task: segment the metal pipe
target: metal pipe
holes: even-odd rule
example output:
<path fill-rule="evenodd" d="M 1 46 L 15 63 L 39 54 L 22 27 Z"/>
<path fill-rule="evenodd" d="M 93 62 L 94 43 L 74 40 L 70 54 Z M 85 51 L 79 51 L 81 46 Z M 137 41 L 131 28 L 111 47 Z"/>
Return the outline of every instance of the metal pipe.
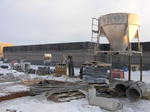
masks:
<path fill-rule="evenodd" d="M 110 81 L 114 80 L 113 79 L 112 72 L 112 65 L 110 67 Z M 113 63 L 112 60 L 113 56 L 111 52 L 110 55 L 110 61 L 111 65 Z"/>
<path fill-rule="evenodd" d="M 138 81 L 134 83 L 130 86 L 131 87 L 127 89 L 126 94 L 129 100 L 133 102 L 138 101 L 143 95 L 147 90 L 146 84 L 144 82 Z"/>
<path fill-rule="evenodd" d="M 117 94 L 119 97 L 126 96 L 126 91 L 130 86 L 131 85 L 133 84 L 133 81 L 124 81 L 126 82 L 121 82 L 117 84 L 116 83 L 115 90 L 117 93 Z"/>

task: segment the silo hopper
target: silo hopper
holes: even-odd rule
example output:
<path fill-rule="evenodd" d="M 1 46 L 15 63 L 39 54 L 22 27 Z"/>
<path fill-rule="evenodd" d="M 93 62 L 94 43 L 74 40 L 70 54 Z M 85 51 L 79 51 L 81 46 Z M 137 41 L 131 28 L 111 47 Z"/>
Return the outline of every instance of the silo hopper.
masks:
<path fill-rule="evenodd" d="M 104 15 L 100 17 L 99 16 L 98 22 L 99 20 L 99 26 L 100 36 L 105 36 L 109 42 L 110 45 L 112 50 L 115 51 L 125 51 L 132 39 L 137 38 L 138 38 L 139 21 L 139 19 L 138 15 L 129 13 L 112 13 L 110 14 Z"/>

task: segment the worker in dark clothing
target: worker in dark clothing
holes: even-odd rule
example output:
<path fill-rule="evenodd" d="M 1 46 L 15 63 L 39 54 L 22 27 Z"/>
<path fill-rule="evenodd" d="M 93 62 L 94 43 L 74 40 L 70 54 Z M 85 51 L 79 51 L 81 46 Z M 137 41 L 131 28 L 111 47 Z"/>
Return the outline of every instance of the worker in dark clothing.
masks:
<path fill-rule="evenodd" d="M 80 70 L 79 74 L 80 72 L 80 79 L 83 79 L 83 65 L 81 65 Z"/>
<path fill-rule="evenodd" d="M 73 63 L 72 56 L 68 56 L 67 59 L 68 68 L 69 72 L 68 70 L 69 74 L 69 77 L 74 77 L 74 68 Z"/>

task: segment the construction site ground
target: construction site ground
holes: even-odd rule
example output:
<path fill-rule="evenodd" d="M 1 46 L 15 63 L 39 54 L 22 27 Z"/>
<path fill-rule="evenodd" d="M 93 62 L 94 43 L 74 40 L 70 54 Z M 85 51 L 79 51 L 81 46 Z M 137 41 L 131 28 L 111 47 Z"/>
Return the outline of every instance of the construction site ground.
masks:
<path fill-rule="evenodd" d="M 0 104 L 0 112 L 6 112 L 7 109 L 15 110 L 18 112 L 60 112 L 58 111 L 65 112 L 108 112 L 96 106 L 92 106 L 88 104 L 88 100 L 85 98 L 69 101 L 71 102 L 56 103 L 52 101 L 46 99 L 46 97 L 42 94 L 43 95 L 31 96 L 26 96 L 9 100 L 1 101 Z M 65 76 L 59 77 L 55 77 L 51 75 L 41 76 L 36 75 L 32 74 L 26 74 L 22 72 L 18 72 L 14 70 L 0 69 L 0 74 L 9 75 L 11 74 L 11 79 L 7 77 L 6 76 L 6 80 L 5 77 L 0 78 L 2 79 L 0 85 L 0 97 L 7 95 L 8 95 L 13 92 L 18 92 L 22 91 L 23 92 L 28 91 L 29 87 L 22 84 L 21 80 L 25 80 L 36 79 L 45 79 L 52 80 L 67 81 L 72 82 L 76 81 L 80 81 L 80 79 L 76 78 L 68 78 Z M 123 102 L 123 110 L 120 110 L 120 112 L 150 112 L 149 108 L 150 104 L 150 101 L 148 100 L 142 100 L 142 99 L 137 102 L 131 102 L 126 98 L 117 98 L 122 104 Z M 150 82 L 150 71 L 143 71 L 143 81 L 146 82 L 149 86 Z M 139 71 L 135 72 L 132 72 L 131 80 L 139 80 L 139 75 L 140 75 Z M 75 69 L 75 74 L 78 75 L 79 73 L 79 69 Z M 128 78 L 127 73 L 125 73 L 125 80 L 129 79 Z"/>

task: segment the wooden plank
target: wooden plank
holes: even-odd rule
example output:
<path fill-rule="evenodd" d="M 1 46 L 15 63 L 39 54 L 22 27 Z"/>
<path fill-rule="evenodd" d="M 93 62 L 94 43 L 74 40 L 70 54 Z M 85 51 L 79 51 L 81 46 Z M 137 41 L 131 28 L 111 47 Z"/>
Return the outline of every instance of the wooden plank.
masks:
<path fill-rule="evenodd" d="M 21 91 L 23 92 L 18 92 L 12 93 L 8 95 L 4 96 L 0 96 L 0 102 L 6 100 L 10 100 L 16 98 L 27 96 L 31 95 L 29 93 L 29 91 Z"/>

